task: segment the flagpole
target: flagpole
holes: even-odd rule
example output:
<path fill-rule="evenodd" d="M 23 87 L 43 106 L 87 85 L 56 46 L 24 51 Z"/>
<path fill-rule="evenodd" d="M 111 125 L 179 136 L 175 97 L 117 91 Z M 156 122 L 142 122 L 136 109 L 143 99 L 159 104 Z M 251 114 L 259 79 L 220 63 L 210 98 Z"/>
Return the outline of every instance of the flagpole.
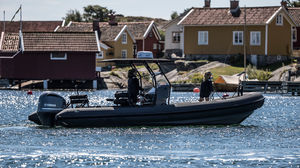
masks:
<path fill-rule="evenodd" d="M 22 32 L 22 3 L 20 6 L 20 32 Z"/>
<path fill-rule="evenodd" d="M 246 70 L 247 72 L 246 65 L 246 59 L 247 61 L 246 52 L 246 23 L 247 25 L 246 18 L 246 5 L 244 8 L 244 72 L 245 72 L 244 76 L 244 80 L 245 82 L 247 73 Z"/>
<path fill-rule="evenodd" d="M 3 27 L 3 32 L 5 32 L 5 9 L 3 12 L 3 18 L 4 22 Z"/>

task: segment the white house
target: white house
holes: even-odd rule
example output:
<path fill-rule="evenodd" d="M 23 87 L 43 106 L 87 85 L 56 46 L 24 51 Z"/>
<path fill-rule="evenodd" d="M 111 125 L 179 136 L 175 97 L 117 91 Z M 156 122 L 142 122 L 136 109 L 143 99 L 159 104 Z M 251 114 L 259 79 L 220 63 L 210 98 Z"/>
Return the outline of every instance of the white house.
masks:
<path fill-rule="evenodd" d="M 176 56 L 178 56 L 182 57 L 184 52 L 183 51 L 184 47 L 183 38 L 184 40 L 183 33 L 183 27 L 182 25 L 178 25 L 178 22 L 183 18 L 181 17 L 176 17 L 178 18 L 174 19 L 164 26 L 163 29 L 165 29 L 165 56 L 166 56 L 170 57 L 172 54 L 176 54 Z"/>

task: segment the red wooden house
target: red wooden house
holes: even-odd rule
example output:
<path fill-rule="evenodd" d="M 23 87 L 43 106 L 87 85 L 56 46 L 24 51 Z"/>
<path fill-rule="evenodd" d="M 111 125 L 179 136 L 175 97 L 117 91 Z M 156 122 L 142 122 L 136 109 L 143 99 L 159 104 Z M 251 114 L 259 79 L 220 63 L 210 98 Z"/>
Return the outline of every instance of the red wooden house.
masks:
<path fill-rule="evenodd" d="M 44 80 L 44 84 L 46 80 L 89 80 L 91 81 L 96 79 L 95 70 L 95 57 L 99 50 L 96 34 L 92 32 L 80 33 L 70 33 L 40 32 L 29 32 L 20 34 L 12 33 L 2 33 L 0 43 L 0 78 L 19 80 Z"/>
<path fill-rule="evenodd" d="M 292 28 L 293 30 L 292 29 L 293 37 L 293 48 L 296 50 L 300 50 L 300 8 L 298 7 L 296 8 L 288 8 L 288 11 L 291 16 L 294 20 L 297 25 L 295 25 L 297 26 Z"/>

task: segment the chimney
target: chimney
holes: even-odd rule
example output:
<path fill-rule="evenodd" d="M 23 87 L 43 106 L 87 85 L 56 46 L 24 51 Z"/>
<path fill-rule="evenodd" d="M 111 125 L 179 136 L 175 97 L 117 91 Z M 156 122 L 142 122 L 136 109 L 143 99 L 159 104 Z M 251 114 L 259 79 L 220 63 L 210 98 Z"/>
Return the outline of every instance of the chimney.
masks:
<path fill-rule="evenodd" d="M 285 8 L 286 10 L 287 8 L 287 1 L 286 0 L 282 0 L 281 2 L 281 6 Z"/>
<path fill-rule="evenodd" d="M 239 5 L 239 0 L 230 0 L 230 13 L 231 13 L 233 17 L 239 17 L 241 13 L 241 11 Z"/>
<path fill-rule="evenodd" d="M 110 14 L 109 17 L 109 25 L 114 26 L 118 25 L 118 24 L 115 19 L 115 15 L 114 14 Z"/>
<path fill-rule="evenodd" d="M 239 7 L 239 0 L 230 0 L 230 9 L 237 9 L 235 8 Z"/>
<path fill-rule="evenodd" d="M 204 8 L 210 8 L 210 4 L 211 0 L 203 0 L 205 1 L 204 4 Z"/>
<path fill-rule="evenodd" d="M 98 35 L 99 40 L 101 36 L 101 33 L 99 25 L 99 21 L 97 20 L 93 20 L 93 30 L 94 32 L 97 31 Z"/>

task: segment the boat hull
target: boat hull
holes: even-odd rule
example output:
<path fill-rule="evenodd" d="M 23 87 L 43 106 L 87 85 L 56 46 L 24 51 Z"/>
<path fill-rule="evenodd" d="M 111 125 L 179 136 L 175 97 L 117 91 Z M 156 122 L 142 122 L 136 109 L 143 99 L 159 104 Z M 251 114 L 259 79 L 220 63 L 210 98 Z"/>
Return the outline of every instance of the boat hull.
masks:
<path fill-rule="evenodd" d="M 264 98 L 261 93 L 251 93 L 243 96 L 222 100 L 218 100 L 207 102 L 183 103 L 179 103 L 172 105 L 133 107 L 108 107 L 86 108 L 65 109 L 56 115 L 55 120 L 55 124 L 67 127 L 105 127 L 128 126 L 154 126 L 171 125 L 169 126 L 178 125 L 223 125 L 238 124 L 240 123 L 253 113 L 254 110 L 262 106 L 264 102 Z"/>

